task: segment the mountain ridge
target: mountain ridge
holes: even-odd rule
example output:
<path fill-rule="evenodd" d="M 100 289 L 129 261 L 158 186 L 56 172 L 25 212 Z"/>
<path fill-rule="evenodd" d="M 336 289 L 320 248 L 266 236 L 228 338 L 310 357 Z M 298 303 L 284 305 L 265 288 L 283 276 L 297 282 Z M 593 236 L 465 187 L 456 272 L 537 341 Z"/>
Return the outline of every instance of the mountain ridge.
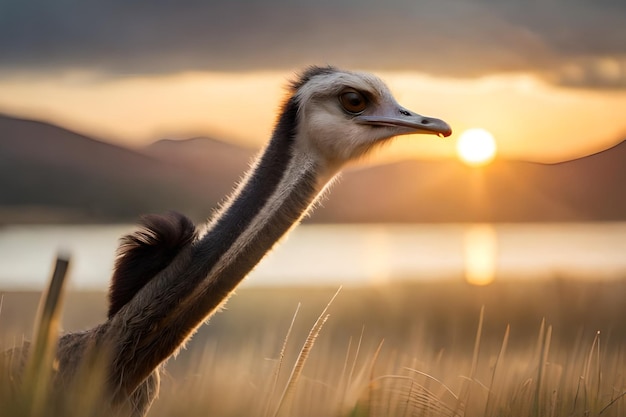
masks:
<path fill-rule="evenodd" d="M 37 222 L 43 212 L 66 213 L 51 217 L 53 221 L 110 222 L 133 221 L 142 213 L 178 210 L 197 220 L 204 220 L 232 189 L 234 183 L 240 179 L 257 150 L 239 147 L 213 138 L 196 137 L 183 140 L 162 139 L 140 149 L 128 149 L 48 123 L 0 115 L 0 206 L 0 223 Z M 348 169 L 333 187 L 332 196 L 306 221 L 321 222 L 514 222 L 537 221 L 626 221 L 626 193 L 622 192 L 626 179 L 626 140 L 607 149 L 582 158 L 553 164 L 499 159 L 484 167 L 468 167 L 456 160 L 413 160 L 375 166 Z M 28 209 L 32 209 L 33 219 L 27 216 Z"/>

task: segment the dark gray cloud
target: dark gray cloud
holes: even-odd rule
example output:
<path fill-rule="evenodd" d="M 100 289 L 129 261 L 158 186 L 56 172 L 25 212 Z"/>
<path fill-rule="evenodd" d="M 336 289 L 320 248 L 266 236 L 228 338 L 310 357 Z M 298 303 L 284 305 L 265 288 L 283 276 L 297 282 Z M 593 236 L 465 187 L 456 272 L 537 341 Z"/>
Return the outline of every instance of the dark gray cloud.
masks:
<path fill-rule="evenodd" d="M 475 76 L 494 71 L 533 70 L 549 73 L 556 82 L 575 85 L 626 86 L 626 2 L 619 0 L 412 0 L 363 1 L 353 0 L 290 1 L 286 0 L 207 1 L 195 0 L 169 1 L 161 0 L 1 0 L 0 5 L 0 72 L 86 69 L 109 73 L 163 73 L 188 70 L 242 70 L 291 68 L 313 63 L 330 63 L 360 68 L 414 70 L 457 76 Z M 607 64 L 607 59 L 613 59 L 615 64 Z M 610 68 L 606 73 L 596 68 Z"/>

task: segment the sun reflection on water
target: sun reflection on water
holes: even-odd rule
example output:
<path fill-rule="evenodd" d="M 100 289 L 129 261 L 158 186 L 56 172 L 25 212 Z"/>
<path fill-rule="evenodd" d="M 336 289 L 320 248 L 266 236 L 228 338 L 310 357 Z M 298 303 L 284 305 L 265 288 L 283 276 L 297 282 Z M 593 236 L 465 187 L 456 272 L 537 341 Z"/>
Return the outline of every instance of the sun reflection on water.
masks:
<path fill-rule="evenodd" d="M 389 233 L 387 229 L 383 226 L 376 226 L 364 236 L 364 256 L 361 260 L 363 268 L 368 277 L 368 281 L 372 284 L 385 284 L 389 282 L 392 274 L 391 267 L 393 260 L 391 244 Z"/>
<path fill-rule="evenodd" d="M 497 237 L 496 232 L 493 226 L 488 224 L 476 224 L 470 226 L 465 230 L 463 238 L 463 254 L 465 267 L 464 272 L 467 282 L 474 285 L 486 285 L 491 283 L 495 279 L 495 275 L 497 254 Z"/>

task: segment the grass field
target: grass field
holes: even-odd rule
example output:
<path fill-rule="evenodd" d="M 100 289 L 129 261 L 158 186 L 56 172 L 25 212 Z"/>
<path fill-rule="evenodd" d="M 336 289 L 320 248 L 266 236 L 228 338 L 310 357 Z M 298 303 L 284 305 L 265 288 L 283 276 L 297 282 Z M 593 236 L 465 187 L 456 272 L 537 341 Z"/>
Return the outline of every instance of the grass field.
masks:
<path fill-rule="evenodd" d="M 462 282 L 408 283 L 385 286 L 342 289 L 321 319 L 326 319 L 323 326 L 313 326 L 338 288 L 249 288 L 238 291 L 223 310 L 198 332 L 185 351 L 166 365 L 160 396 L 150 412 L 150 416 L 455 416 L 626 416 L 626 321 L 626 281 L 588 282 L 555 279 L 541 282 L 498 282 L 486 287 L 473 287 Z M 0 314 L 0 339 L 2 349 L 21 343 L 23 337 L 30 338 L 39 294 L 6 292 Z M 104 293 L 68 293 L 61 321 L 66 332 L 86 328 L 104 319 L 106 299 Z M 75 415 L 92 415 L 86 411 Z"/>

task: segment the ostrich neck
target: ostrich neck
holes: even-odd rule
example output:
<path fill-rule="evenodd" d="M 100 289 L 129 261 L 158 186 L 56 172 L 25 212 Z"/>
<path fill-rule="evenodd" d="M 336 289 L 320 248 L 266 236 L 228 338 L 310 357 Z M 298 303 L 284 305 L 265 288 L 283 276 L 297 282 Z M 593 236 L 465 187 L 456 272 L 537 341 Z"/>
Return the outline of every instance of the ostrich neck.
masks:
<path fill-rule="evenodd" d="M 297 104 L 292 98 L 284 108 L 271 140 L 243 181 L 209 224 L 207 230 L 193 246 L 192 261 L 190 266 L 197 269 L 196 275 L 202 276 L 202 282 L 190 296 L 190 312 L 199 323 L 224 301 L 227 296 L 286 232 L 300 220 L 332 174 L 318 163 L 316 158 L 301 148 L 301 143 L 307 143 L 306 138 L 297 138 Z"/>
<path fill-rule="evenodd" d="M 207 229 L 197 241 L 179 254 L 175 260 L 141 289 L 134 298 L 107 323 L 106 337 L 114 351 L 114 366 L 110 377 L 116 392 L 130 394 L 160 364 L 177 351 L 193 333 L 228 297 L 231 292 L 285 233 L 300 220 L 333 173 L 322 168 L 310 154 L 297 147 L 300 140 L 296 137 L 295 120 L 297 112 L 295 103 L 289 101 L 268 145 L 242 183 L 208 225 Z"/>
<path fill-rule="evenodd" d="M 212 300 L 223 299 L 239 283 L 285 233 L 300 220 L 323 186 L 318 172 L 319 168 L 313 159 L 302 153 L 294 152 L 291 157 L 283 161 L 275 160 L 266 165 L 267 159 L 272 158 L 272 142 L 257 165 L 240 188 L 209 226 L 208 230 L 194 246 L 193 258 L 202 260 L 203 269 L 200 274 L 206 277 L 193 295 L 195 299 L 189 303 L 202 315 L 202 311 L 217 307 L 221 301 L 214 305 Z M 223 297 L 209 297 L 208 293 L 221 294 Z"/>

